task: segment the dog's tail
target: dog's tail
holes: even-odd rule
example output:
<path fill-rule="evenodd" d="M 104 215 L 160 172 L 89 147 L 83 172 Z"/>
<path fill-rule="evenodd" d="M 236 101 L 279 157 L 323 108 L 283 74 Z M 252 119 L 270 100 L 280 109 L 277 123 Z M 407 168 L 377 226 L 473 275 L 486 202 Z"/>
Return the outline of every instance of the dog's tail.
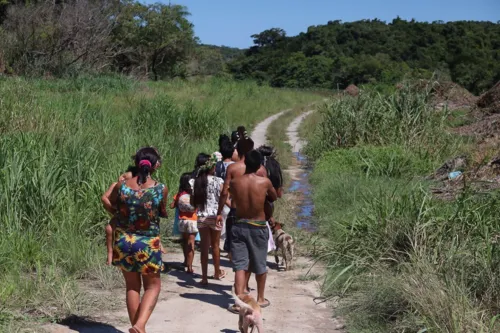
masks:
<path fill-rule="evenodd" d="M 235 301 L 235 304 L 239 307 L 246 310 L 248 313 L 252 314 L 254 310 L 253 309 L 251 306 L 241 300 L 236 293 L 234 285 L 233 284 L 232 291 L 233 297 Z"/>

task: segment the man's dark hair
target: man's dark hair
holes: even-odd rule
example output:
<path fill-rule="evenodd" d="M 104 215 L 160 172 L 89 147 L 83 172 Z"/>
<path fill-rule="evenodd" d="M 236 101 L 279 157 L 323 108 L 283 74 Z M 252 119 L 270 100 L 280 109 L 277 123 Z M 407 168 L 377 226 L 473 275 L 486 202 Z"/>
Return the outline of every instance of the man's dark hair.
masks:
<path fill-rule="evenodd" d="M 245 173 L 247 174 L 254 173 L 258 171 L 261 165 L 261 161 L 262 157 L 260 153 L 259 152 L 255 150 L 251 150 L 245 154 L 245 163 L 246 169 Z"/>
<path fill-rule="evenodd" d="M 230 142 L 231 144 L 231 139 L 225 134 L 221 134 L 219 137 L 219 143 L 218 141 L 219 148 L 219 152 L 222 146 L 225 142 Z"/>
<path fill-rule="evenodd" d="M 234 150 L 235 149 L 231 142 L 232 141 L 226 141 L 221 143 L 219 151 L 221 154 L 223 159 L 227 159 L 232 157 Z"/>

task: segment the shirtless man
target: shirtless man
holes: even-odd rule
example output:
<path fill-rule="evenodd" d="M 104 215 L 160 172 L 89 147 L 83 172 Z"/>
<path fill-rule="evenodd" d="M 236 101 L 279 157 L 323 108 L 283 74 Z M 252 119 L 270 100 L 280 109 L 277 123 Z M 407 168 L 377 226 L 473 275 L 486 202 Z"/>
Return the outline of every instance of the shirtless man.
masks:
<path fill-rule="evenodd" d="M 252 271 L 256 275 L 258 297 L 257 301 L 262 308 L 270 305 L 264 296 L 264 292 L 267 273 L 267 255 L 269 235 L 264 207 L 266 199 L 272 202 L 277 199 L 277 194 L 270 180 L 257 174 L 261 166 L 261 155 L 254 149 L 244 155 L 243 163 L 237 163 L 233 164 L 229 167 L 220 202 L 224 202 L 229 187 L 232 199 L 232 204 L 236 209 L 236 217 L 231 232 L 231 252 L 235 275 L 235 289 L 237 295 L 244 295 L 247 278 Z M 218 221 L 222 220 L 221 212 L 223 208 L 219 207 Z M 243 164 L 245 169 L 241 175 L 241 164 Z"/>
<path fill-rule="evenodd" d="M 239 125 L 237 135 L 233 135 L 236 141 L 235 147 L 236 147 L 235 151 L 238 155 L 235 163 L 229 165 L 226 170 L 226 176 L 224 184 L 224 187 L 219 200 L 219 213 L 221 213 L 224 207 L 223 203 L 227 202 L 229 192 L 228 192 L 230 180 L 241 176 L 245 173 L 245 163 L 244 165 L 245 154 L 254 149 L 254 143 L 247 135 L 245 127 Z M 224 250 L 229 253 L 229 259 L 231 260 L 230 246 L 231 240 L 231 229 L 236 217 L 235 213 L 236 211 L 236 206 L 231 203 L 229 212 L 226 219 L 226 239 L 224 243 Z M 257 174 L 262 176 L 267 177 L 267 170 L 263 166 L 259 169 Z"/>

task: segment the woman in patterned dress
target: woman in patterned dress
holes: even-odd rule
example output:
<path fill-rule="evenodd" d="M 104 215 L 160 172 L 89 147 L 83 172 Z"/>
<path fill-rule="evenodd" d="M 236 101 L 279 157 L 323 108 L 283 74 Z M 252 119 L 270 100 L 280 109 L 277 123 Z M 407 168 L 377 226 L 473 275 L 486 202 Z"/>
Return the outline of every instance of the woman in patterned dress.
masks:
<path fill-rule="evenodd" d="M 167 197 L 168 191 L 166 186 L 153 180 L 151 175 L 161 157 L 153 147 L 141 148 L 136 154 L 135 163 L 139 171 L 135 177 L 121 182 L 116 185 L 110 197 L 110 202 L 117 210 L 118 221 L 115 233 L 115 239 L 113 251 L 113 265 L 119 267 L 123 273 L 126 285 L 126 300 L 129 317 L 132 327 L 128 332 L 132 333 L 144 333 L 146 324 L 156 304 L 161 287 L 160 272 L 162 268 L 162 262 L 159 236 L 160 232 L 159 227 L 160 217 L 167 217 Z M 141 301 L 141 286 L 145 287 Z"/>
<path fill-rule="evenodd" d="M 218 224 L 216 221 L 219 200 L 224 180 L 218 177 L 214 176 L 217 159 L 216 155 L 198 154 L 197 161 L 196 177 L 190 181 L 193 191 L 192 199 L 193 205 L 197 210 L 197 215 L 198 221 L 197 225 L 201 238 L 201 255 L 202 279 L 200 283 L 204 286 L 208 284 L 208 258 L 209 248 L 212 247 L 212 255 L 215 272 L 213 278 L 219 280 L 225 277 L 226 272 L 220 269 L 220 249 L 219 247 L 222 224 Z"/>

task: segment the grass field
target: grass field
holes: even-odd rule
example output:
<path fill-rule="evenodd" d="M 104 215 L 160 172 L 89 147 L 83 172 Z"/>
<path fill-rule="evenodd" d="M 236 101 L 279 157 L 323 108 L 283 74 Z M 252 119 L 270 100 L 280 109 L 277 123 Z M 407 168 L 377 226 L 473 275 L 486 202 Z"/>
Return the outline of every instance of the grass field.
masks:
<path fill-rule="evenodd" d="M 0 252 L 0 329 L 26 317 L 56 319 L 72 314 L 81 314 L 98 305 L 81 287 L 82 283 L 92 284 L 92 288 L 114 288 L 118 280 L 116 269 L 104 267 L 104 227 L 108 220 L 99 200 L 102 193 L 131 162 L 130 157 L 140 146 L 155 145 L 165 161 L 155 177 L 175 192 L 180 173 L 192 170 L 196 154 L 200 152 L 210 153 L 216 150 L 218 136 L 241 124 L 251 127 L 258 121 L 275 112 L 316 100 L 316 95 L 289 90 L 277 90 L 250 83 L 237 83 L 220 79 L 212 79 L 195 82 L 180 81 L 152 83 L 143 83 L 121 78 L 102 77 L 70 80 L 50 80 L 0 79 L 0 145 L 2 153 L 0 159 Z"/>
<path fill-rule="evenodd" d="M 365 94 L 356 99 L 348 97 L 332 100 L 320 109 L 319 113 L 306 121 L 301 133 L 310 140 L 307 150 L 310 157 L 316 161 L 311 181 L 314 188 L 315 216 L 322 238 L 320 257 L 327 261 L 329 269 L 323 288 L 325 296 L 339 298 L 339 314 L 347 316 L 349 332 L 498 332 L 500 328 L 496 320 L 500 301 L 500 250 L 497 239 L 500 217 L 498 207 L 500 196 L 494 192 L 481 195 L 466 191 L 454 200 L 447 202 L 435 198 L 430 194 L 428 176 L 448 158 L 471 153 L 473 145 L 468 140 L 451 135 L 447 130 L 448 126 L 454 126 L 447 111 L 437 112 L 427 105 L 428 95 L 404 89 L 389 95 Z"/>

